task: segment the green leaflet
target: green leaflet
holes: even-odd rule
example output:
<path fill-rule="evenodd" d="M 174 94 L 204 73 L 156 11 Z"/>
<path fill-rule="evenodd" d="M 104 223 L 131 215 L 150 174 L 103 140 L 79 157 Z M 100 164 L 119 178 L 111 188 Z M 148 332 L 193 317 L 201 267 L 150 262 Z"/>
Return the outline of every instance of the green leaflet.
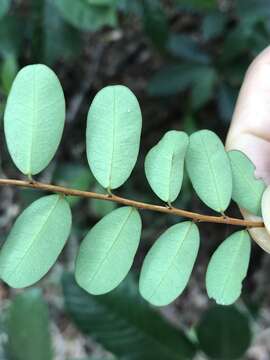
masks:
<path fill-rule="evenodd" d="M 160 199 L 169 203 L 175 200 L 179 194 L 182 185 L 183 177 L 184 160 L 186 151 L 188 144 L 188 137 L 186 133 L 178 131 L 168 131 L 162 138 L 148 153 L 145 160 L 145 171 L 147 179 L 152 189 Z"/>
<path fill-rule="evenodd" d="M 109 86 L 102 89 L 95 97 L 90 107 L 88 115 L 87 124 L 86 141 L 88 162 L 93 173 L 99 183 L 105 188 L 115 189 L 122 185 L 130 175 L 137 160 L 139 149 L 142 122 L 142 118 L 139 104 L 134 94 L 125 86 L 118 85 L 116 86 Z"/>
<path fill-rule="evenodd" d="M 186 165 L 189 176 L 196 193 L 205 204 L 214 210 L 221 212 L 225 211 L 230 203 L 232 192 L 232 173 L 229 159 L 222 143 L 216 134 L 208 130 L 202 130 L 191 134 L 186 157 Z"/>
<path fill-rule="evenodd" d="M 102 6 L 91 3 L 91 1 L 87 0 L 55 0 L 54 2 L 62 17 L 69 23 L 79 29 L 87 31 L 95 31 L 106 25 L 112 26 L 116 26 L 117 22 L 117 14 L 115 4 L 111 4 L 107 6 L 105 6 L 104 0 Z"/>
<path fill-rule="evenodd" d="M 63 281 L 63 291 L 65 302 L 67 312 L 78 328 L 85 334 L 92 338 L 108 351 L 123 360 L 184 360 L 193 359 L 196 351 L 196 346 L 180 328 L 173 325 L 165 319 L 160 313 L 156 311 L 139 295 L 137 283 L 131 273 L 118 287 L 108 294 L 97 296 L 92 296 L 79 287 L 76 283 L 72 274 L 64 274 Z"/>
<path fill-rule="evenodd" d="M 15 288 L 19 288 L 29 286 L 41 279 L 49 270 L 56 260 L 63 248 L 69 235 L 71 227 L 71 213 L 70 208 L 66 200 L 62 197 L 58 195 L 51 195 L 40 198 L 23 211 L 16 221 L 11 231 L 0 252 L 0 277 L 11 286 Z"/>
<path fill-rule="evenodd" d="M 225 360 L 242 359 L 250 344 L 252 336 L 248 314 L 241 311 L 234 306 L 221 306 L 215 305 L 204 312 L 200 321 L 196 329 L 197 337 L 199 342 L 199 346 L 209 358 L 217 360 Z"/>
<path fill-rule="evenodd" d="M 268 186 L 264 192 L 262 197 L 261 208 L 262 215 L 266 230 L 270 235 L 270 186 Z"/>
<path fill-rule="evenodd" d="M 221 243 L 212 256 L 207 270 L 206 279 L 206 285 L 208 296 L 216 301 L 219 305 L 229 305 L 236 301 L 241 294 L 242 282 L 247 273 L 249 263 L 251 247 L 249 234 L 245 229 L 234 233 Z"/>
<path fill-rule="evenodd" d="M 17 75 L 13 83 L 7 102 L 4 118 L 4 128 L 8 149 L 15 164 L 25 175 L 33 175 L 38 173 L 46 167 L 52 159 L 57 149 L 60 142 L 63 130 L 65 117 L 65 101 L 63 91 L 60 83 L 54 72 L 46 66 L 38 64 L 24 67 Z"/>
<path fill-rule="evenodd" d="M 107 293 L 116 287 L 125 277 L 132 266 L 133 260 L 139 244 L 142 224 L 140 216 L 137 210 L 131 207 L 122 207 L 113 211 L 100 220 L 89 232 L 81 244 L 76 262 L 75 273 L 76 280 L 81 287 L 90 293 L 95 295 Z"/>
<path fill-rule="evenodd" d="M 141 272 L 139 285 L 142 296 L 151 303 L 158 306 L 167 305 L 180 295 L 185 288 L 189 279 L 198 253 L 200 239 L 199 238 L 199 232 L 197 226 L 192 222 L 189 221 L 174 225 L 165 231 L 154 244 L 148 253 L 144 261 Z"/>
<path fill-rule="evenodd" d="M 233 178 L 233 184 L 232 197 L 235 202 L 241 207 L 247 210 L 255 215 L 261 215 L 261 201 L 263 192 L 266 186 L 263 180 L 256 179 L 254 174 L 255 170 L 255 167 L 249 158 L 245 154 L 240 151 L 233 150 L 228 152 L 229 160 L 230 158 L 231 163 Z"/>
<path fill-rule="evenodd" d="M 9 359 L 24 360 L 53 360 L 52 347 L 49 326 L 49 317 L 48 308 L 39 289 L 29 289 L 16 296 L 10 307 L 8 312 L 7 325 L 8 338 L 7 351 Z"/>

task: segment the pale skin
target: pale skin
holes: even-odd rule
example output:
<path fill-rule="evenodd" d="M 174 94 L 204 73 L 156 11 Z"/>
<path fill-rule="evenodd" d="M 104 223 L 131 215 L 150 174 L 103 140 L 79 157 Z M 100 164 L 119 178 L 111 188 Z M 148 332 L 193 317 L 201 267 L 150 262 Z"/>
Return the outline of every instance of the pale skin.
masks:
<path fill-rule="evenodd" d="M 256 57 L 250 66 L 247 72 L 242 86 L 240 91 L 229 131 L 227 136 L 226 145 L 227 150 L 235 149 L 243 151 L 253 162 L 256 166 L 256 170 L 255 174 L 258 178 L 262 178 L 268 186 L 270 183 L 270 45 Z M 266 251 L 270 253 L 270 236 L 264 228 L 259 229 L 251 229 L 250 233 L 255 241 Z M 246 219 L 254 220 L 258 220 L 258 217 L 250 215 L 246 211 L 241 210 Z"/>

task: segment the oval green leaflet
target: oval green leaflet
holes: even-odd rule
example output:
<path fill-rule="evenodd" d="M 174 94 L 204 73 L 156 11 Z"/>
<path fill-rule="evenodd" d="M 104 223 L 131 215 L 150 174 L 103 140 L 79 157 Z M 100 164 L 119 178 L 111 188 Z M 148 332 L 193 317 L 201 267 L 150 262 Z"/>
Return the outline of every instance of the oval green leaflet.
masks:
<path fill-rule="evenodd" d="M 79 251 L 76 261 L 75 272 L 75 277 L 78 284 L 88 292 L 95 295 L 107 293 L 116 287 L 125 277 L 128 273 L 131 267 L 139 244 L 141 233 L 141 229 L 142 225 L 140 216 L 137 210 L 131 207 L 122 207 L 113 211 L 101 219 L 88 233 L 82 242 Z"/>
<path fill-rule="evenodd" d="M 148 153 L 145 160 L 145 171 L 147 179 L 152 189 L 160 199 L 168 203 L 173 202 L 179 194 L 182 185 L 184 166 L 184 160 L 188 144 L 188 137 L 186 133 L 179 131 L 168 131 L 162 138 Z"/>
<path fill-rule="evenodd" d="M 262 197 L 261 206 L 262 215 L 265 226 L 266 229 L 268 234 L 270 234 L 270 186 L 268 186 L 264 192 Z"/>
<path fill-rule="evenodd" d="M 249 234 L 245 229 L 234 233 L 221 243 L 212 256 L 207 270 L 206 279 L 206 285 L 208 296 L 216 301 L 219 305 L 229 305 L 237 300 L 241 293 L 243 279 L 245 278 L 247 273 L 250 257 L 251 246 Z"/>
<path fill-rule="evenodd" d="M 89 164 L 93 174 L 99 183 L 106 189 L 115 189 L 122 185 L 129 177 L 135 165 L 139 151 L 142 122 L 142 117 L 139 104 L 135 96 L 127 87 L 120 85 L 106 87 L 99 91 L 95 97 L 90 107 L 87 120 L 87 129 L 86 136 L 87 156 Z"/>
<path fill-rule="evenodd" d="M 51 195 L 40 198 L 23 211 L 16 221 L 0 252 L 0 277 L 12 287 L 19 288 L 29 286 L 41 279 L 49 270 L 55 262 L 63 248 L 70 233 L 71 227 L 71 213 L 70 208 L 67 202 L 62 196 L 56 195 Z"/>
<path fill-rule="evenodd" d="M 198 252 L 200 241 L 198 227 L 192 222 L 189 221 L 174 225 L 165 231 L 158 239 L 147 254 L 142 267 L 139 284 L 140 294 L 148 301 L 154 305 L 159 306 L 167 305 L 178 297 L 182 293 L 186 286 L 191 274 Z"/>
<path fill-rule="evenodd" d="M 232 172 L 229 159 L 222 143 L 218 136 L 210 130 L 202 130 L 191 134 L 186 157 L 186 165 L 189 176 L 196 193 L 205 204 L 214 210 L 220 212 L 224 212 L 227 208 L 230 202 L 232 193 Z"/>
<path fill-rule="evenodd" d="M 4 129 L 9 152 L 15 164 L 21 172 L 27 175 L 35 175 L 44 169 L 52 159 L 59 145 L 63 132 L 65 117 L 65 101 L 63 91 L 60 83 L 54 72 L 45 65 L 37 64 L 39 65 L 29 65 L 20 70 L 15 79 L 11 88 L 8 98 L 4 116 Z"/>
<path fill-rule="evenodd" d="M 239 206 L 247 210 L 255 215 L 261 215 L 261 203 L 262 195 L 266 187 L 264 181 L 256 178 L 254 173 L 255 171 L 255 166 L 251 161 L 245 154 L 240 151 L 236 150 L 228 151 L 228 155 L 231 163 L 233 179 L 233 183 L 232 198 Z"/>

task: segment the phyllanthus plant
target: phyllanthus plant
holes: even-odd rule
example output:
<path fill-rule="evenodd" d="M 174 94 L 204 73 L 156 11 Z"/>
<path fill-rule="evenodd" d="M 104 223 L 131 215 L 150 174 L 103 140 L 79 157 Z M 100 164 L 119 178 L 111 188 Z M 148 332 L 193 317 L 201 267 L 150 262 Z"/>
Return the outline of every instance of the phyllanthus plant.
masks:
<path fill-rule="evenodd" d="M 244 229 L 235 232 L 220 244 L 212 256 L 206 274 L 207 294 L 219 304 L 228 305 L 236 301 L 241 292 L 242 282 L 246 275 L 250 259 L 251 245 L 248 229 L 265 228 L 270 231 L 270 189 L 265 190 L 265 184 L 254 176 L 255 167 L 246 155 L 236 150 L 226 152 L 220 138 L 210 130 L 200 130 L 189 136 L 181 131 L 169 130 L 148 153 L 145 160 L 145 173 L 151 188 L 165 205 L 154 205 L 120 197 L 112 193 L 128 179 L 135 165 L 139 151 L 142 122 L 140 106 L 135 96 L 127 87 L 120 85 L 104 87 L 95 97 L 90 107 L 87 119 L 86 136 L 87 157 L 91 171 L 101 186 L 107 190 L 107 194 L 83 191 L 35 181 L 32 176 L 39 173 L 49 164 L 59 145 L 63 131 L 65 115 L 65 102 L 62 88 L 56 74 L 46 66 L 38 64 L 25 67 L 18 74 L 11 88 L 4 115 L 4 129 L 8 150 L 17 167 L 29 180 L 0 179 L 0 185 L 11 185 L 37 189 L 55 193 L 43 197 L 31 204 L 17 219 L 0 252 L 0 277 L 12 287 L 19 288 L 32 285 L 44 276 L 53 265 L 63 248 L 70 234 L 72 220 L 70 206 L 65 196 L 70 195 L 110 201 L 123 205 L 102 218 L 88 233 L 80 245 L 75 266 L 75 277 L 78 284 L 88 292 L 95 295 L 107 293 L 119 285 L 129 272 L 139 245 L 142 226 L 139 208 L 174 215 L 190 219 L 169 227 L 156 241 L 146 256 L 140 273 L 139 288 L 142 296 L 151 303 L 158 306 L 169 304 L 183 292 L 189 280 L 198 253 L 200 242 L 198 222 L 211 222 L 243 226 Z M 213 216 L 195 213 L 172 207 L 180 192 L 185 168 L 198 197 L 210 208 L 220 214 Z M 229 217 L 224 214 L 232 199 L 242 208 L 259 217 L 257 222 Z"/>

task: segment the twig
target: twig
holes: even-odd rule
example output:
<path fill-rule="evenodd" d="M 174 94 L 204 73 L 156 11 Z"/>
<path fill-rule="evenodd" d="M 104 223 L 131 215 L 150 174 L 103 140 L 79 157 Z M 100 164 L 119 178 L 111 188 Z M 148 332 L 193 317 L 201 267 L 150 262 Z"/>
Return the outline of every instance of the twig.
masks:
<path fill-rule="evenodd" d="M 154 211 L 173 215 L 181 217 L 189 218 L 196 222 L 204 222 L 217 223 L 241 226 L 250 228 L 251 227 L 258 227 L 256 228 L 264 227 L 264 223 L 260 221 L 252 221 L 220 215 L 222 216 L 211 216 L 188 211 L 181 209 L 172 207 L 156 205 L 137 201 L 117 196 L 113 194 L 109 194 L 109 195 L 86 191 L 83 191 L 45 183 L 33 181 L 29 181 L 10 179 L 0 179 L 0 186 L 12 186 L 37 189 L 50 192 L 63 194 L 66 195 L 83 197 L 115 202 L 120 204 L 134 207 L 140 209 Z"/>

